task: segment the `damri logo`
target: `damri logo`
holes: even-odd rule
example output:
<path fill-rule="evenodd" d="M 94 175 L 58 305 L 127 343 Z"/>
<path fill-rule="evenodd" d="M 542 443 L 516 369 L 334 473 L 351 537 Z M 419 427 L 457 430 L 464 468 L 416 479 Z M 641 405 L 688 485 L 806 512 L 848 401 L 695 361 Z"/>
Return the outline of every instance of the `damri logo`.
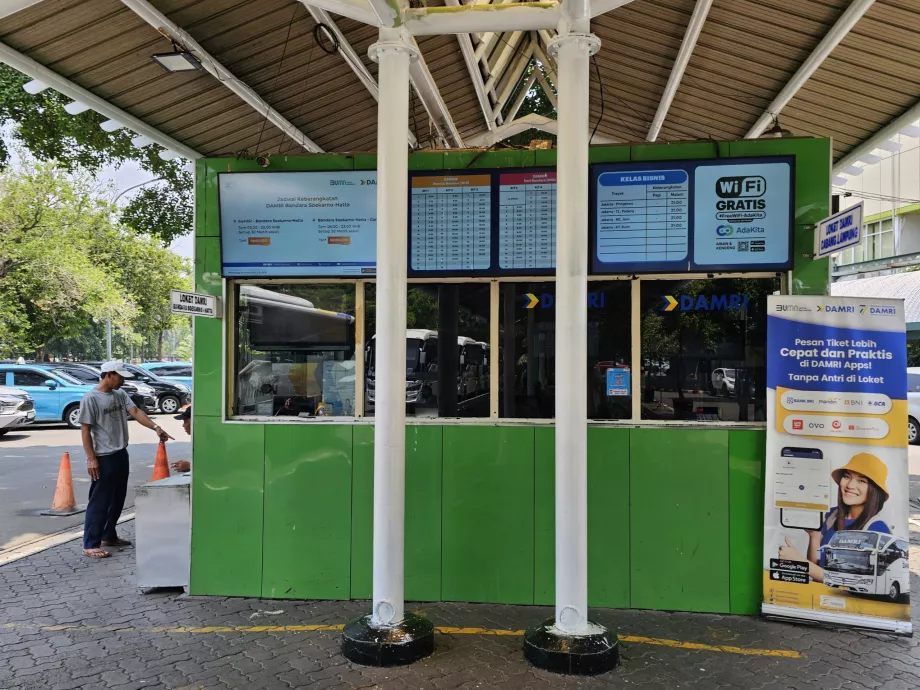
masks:
<path fill-rule="evenodd" d="M 691 295 L 683 295 L 678 298 L 668 295 L 662 296 L 661 312 L 682 311 L 719 311 L 743 309 L 748 309 L 748 296 L 741 294 L 722 294 L 720 295 L 700 295 L 695 297 Z"/>
<path fill-rule="evenodd" d="M 733 226 L 727 224 L 723 224 L 718 226 L 716 230 L 718 236 L 723 237 L 731 236 L 734 232 Z"/>

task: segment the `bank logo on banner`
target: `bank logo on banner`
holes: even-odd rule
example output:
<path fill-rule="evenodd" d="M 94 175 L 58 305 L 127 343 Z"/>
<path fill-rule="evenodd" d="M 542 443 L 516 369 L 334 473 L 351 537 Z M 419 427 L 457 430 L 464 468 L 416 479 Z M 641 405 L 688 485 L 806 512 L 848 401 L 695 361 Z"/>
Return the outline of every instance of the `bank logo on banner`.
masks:
<path fill-rule="evenodd" d="M 904 633 L 911 632 L 909 597 L 906 339 L 903 302 L 883 299 L 871 304 L 852 298 L 770 296 L 768 302 L 767 411 L 768 418 L 763 569 L 763 613 L 769 615 L 875 628 Z"/>

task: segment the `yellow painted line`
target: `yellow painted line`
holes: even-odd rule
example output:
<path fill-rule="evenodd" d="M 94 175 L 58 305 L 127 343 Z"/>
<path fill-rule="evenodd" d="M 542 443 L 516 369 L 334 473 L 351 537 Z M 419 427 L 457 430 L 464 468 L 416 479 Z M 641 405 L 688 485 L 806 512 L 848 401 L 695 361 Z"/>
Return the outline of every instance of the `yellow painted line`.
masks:
<path fill-rule="evenodd" d="M 263 632 L 297 632 L 342 631 L 344 624 L 284 625 L 173 627 L 159 627 L 139 628 L 128 626 L 58 625 L 42 626 L 25 623 L 0 623 L 0 629 L 24 629 L 40 631 L 98 631 L 177 634 L 202 634 L 224 632 L 258 633 Z M 698 651 L 704 651 L 742 655 L 799 659 L 803 657 L 799 652 L 790 650 L 748 648 L 724 645 L 716 645 L 659 638 L 629 635 L 619 635 L 618 639 L 622 642 L 660 646 Z M 434 628 L 438 634 L 455 635 L 481 635 L 522 637 L 526 632 L 522 630 L 439 626 Z"/>

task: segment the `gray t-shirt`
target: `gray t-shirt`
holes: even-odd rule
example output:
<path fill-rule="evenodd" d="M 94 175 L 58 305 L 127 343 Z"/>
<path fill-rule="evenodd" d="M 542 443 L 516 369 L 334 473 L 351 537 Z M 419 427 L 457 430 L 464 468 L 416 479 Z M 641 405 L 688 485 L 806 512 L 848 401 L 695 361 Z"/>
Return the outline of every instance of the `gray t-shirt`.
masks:
<path fill-rule="evenodd" d="M 136 406 L 127 393 L 117 390 L 107 393 L 95 388 L 84 396 L 80 406 L 79 423 L 91 425 L 91 433 L 94 451 L 98 455 L 105 455 L 117 452 L 128 446 L 128 427 L 127 423 L 128 411 Z"/>

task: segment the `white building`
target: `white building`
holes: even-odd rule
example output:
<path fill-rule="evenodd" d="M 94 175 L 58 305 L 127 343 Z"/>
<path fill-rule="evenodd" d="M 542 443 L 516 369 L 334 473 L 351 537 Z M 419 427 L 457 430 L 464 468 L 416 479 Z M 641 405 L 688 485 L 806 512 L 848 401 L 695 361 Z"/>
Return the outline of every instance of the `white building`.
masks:
<path fill-rule="evenodd" d="M 895 266 L 873 264 L 861 267 L 862 275 L 880 275 L 896 272 L 909 263 L 920 263 L 918 259 L 904 255 L 920 253 L 920 121 L 915 121 L 870 153 L 863 156 L 854 164 L 838 172 L 833 179 L 833 194 L 840 195 L 840 210 L 861 202 L 864 206 L 863 236 L 860 244 L 836 254 L 834 272 L 839 280 L 855 279 L 857 268 L 853 264 L 903 256 L 903 260 L 890 262 Z"/>

